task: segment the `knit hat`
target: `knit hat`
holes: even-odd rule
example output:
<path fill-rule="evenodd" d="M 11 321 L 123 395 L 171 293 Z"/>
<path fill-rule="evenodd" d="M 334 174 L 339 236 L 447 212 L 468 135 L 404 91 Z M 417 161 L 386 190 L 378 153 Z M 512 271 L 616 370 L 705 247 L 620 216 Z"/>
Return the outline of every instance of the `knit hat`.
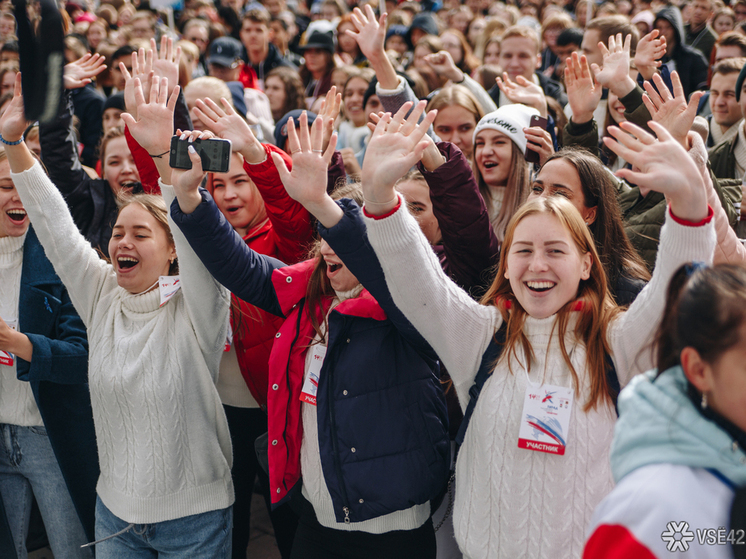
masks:
<path fill-rule="evenodd" d="M 126 111 L 125 103 L 124 98 L 124 92 L 119 92 L 106 99 L 102 110 L 102 114 L 108 109 L 112 108 L 117 109 L 122 111 Z"/>
<path fill-rule="evenodd" d="M 736 94 L 736 99 L 738 103 L 740 100 L 741 91 L 745 78 L 746 80 L 746 63 L 742 68 L 737 79 L 735 92 Z"/>
<path fill-rule="evenodd" d="M 275 145 L 281 149 L 284 149 L 285 143 L 288 137 L 287 126 L 290 116 L 294 119 L 295 127 L 299 129 L 299 118 L 303 112 L 303 110 L 297 109 L 286 113 L 278 122 L 275 128 L 274 136 L 275 138 Z M 307 111 L 308 124 L 310 128 L 313 123 L 317 115 L 313 112 Z"/>
<path fill-rule="evenodd" d="M 478 134 L 485 129 L 491 129 L 502 133 L 508 137 L 520 148 L 521 152 L 525 154 L 527 142 L 523 129 L 529 127 L 531 117 L 539 115 L 539 111 L 521 104 L 506 105 L 486 115 L 480 120 L 475 129 L 473 137 L 474 142 Z"/>

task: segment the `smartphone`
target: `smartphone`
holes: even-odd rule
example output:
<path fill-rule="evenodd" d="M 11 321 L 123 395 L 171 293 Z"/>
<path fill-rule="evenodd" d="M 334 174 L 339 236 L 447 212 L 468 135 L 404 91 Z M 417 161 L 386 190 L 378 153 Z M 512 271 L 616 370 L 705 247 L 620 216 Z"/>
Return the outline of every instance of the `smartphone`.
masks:
<path fill-rule="evenodd" d="M 230 166 L 231 144 L 230 140 L 218 139 L 213 139 L 203 140 L 197 139 L 192 142 L 185 140 L 181 140 L 179 136 L 173 136 L 170 148 L 170 165 L 172 168 L 191 169 L 192 165 L 189 155 L 188 150 L 189 145 L 193 145 L 201 158 L 203 170 L 207 172 L 227 172 Z"/>
<path fill-rule="evenodd" d="M 547 129 L 548 123 L 548 119 L 537 115 L 533 115 L 530 120 L 529 127 L 533 127 L 538 126 L 545 130 Z M 539 153 L 526 147 L 525 156 L 525 160 L 530 163 L 539 163 L 540 159 Z"/>

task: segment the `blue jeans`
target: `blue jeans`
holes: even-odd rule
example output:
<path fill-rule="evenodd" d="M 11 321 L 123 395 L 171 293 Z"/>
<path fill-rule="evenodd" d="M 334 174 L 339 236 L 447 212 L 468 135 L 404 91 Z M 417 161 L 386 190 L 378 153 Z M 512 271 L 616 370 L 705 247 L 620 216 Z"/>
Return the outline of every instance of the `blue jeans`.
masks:
<path fill-rule="evenodd" d="M 27 534 L 32 502 L 32 491 L 37 501 L 55 559 L 70 558 L 92 558 L 91 550 L 79 548 L 86 542 L 86 538 L 51 446 L 44 427 L 26 427 L 4 424 L 0 424 L 0 492 L 12 534 L 18 558 L 23 559 L 27 557 L 25 542 Z"/>
<path fill-rule="evenodd" d="M 138 558 L 187 559 L 231 559 L 232 507 L 151 524 L 135 524 L 124 533 L 96 544 L 96 559 L 134 559 Z M 96 508 L 96 539 L 100 540 L 128 528 L 131 524 L 115 516 L 97 497 Z"/>

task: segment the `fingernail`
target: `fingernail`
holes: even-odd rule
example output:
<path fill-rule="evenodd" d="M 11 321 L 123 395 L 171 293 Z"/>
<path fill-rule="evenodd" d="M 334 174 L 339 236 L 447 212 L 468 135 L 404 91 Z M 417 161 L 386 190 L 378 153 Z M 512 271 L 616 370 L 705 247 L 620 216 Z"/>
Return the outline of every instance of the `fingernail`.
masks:
<path fill-rule="evenodd" d="M 180 136 L 180 140 L 182 140 L 186 139 L 187 134 L 185 133 L 184 133 Z"/>
<path fill-rule="evenodd" d="M 193 145 L 189 145 L 188 148 L 188 152 L 191 154 L 196 154 L 196 151 Z"/>

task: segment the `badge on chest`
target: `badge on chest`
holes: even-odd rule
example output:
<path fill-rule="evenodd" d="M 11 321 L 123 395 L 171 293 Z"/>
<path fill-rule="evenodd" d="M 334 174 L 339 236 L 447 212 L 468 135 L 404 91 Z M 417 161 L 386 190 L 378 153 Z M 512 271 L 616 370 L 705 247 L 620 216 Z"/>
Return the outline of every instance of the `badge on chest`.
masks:
<path fill-rule="evenodd" d="M 564 455 L 566 449 L 574 392 L 571 388 L 549 385 L 535 385 L 527 383 L 519 433 L 518 447 L 523 449 L 559 455 Z"/>
<path fill-rule="evenodd" d="M 6 351 L 0 350 L 0 365 L 14 366 L 15 359 L 15 355 L 11 353 Z M 11 329 L 16 330 L 17 328 L 17 321 L 13 320 L 5 320 L 6 323 Z"/>
<path fill-rule="evenodd" d="M 305 376 L 304 383 L 300 397 L 301 401 L 315 405 L 318 388 L 319 376 L 325 358 L 327 347 L 320 344 L 316 344 L 309 350 L 311 353 L 311 361 Z"/>

